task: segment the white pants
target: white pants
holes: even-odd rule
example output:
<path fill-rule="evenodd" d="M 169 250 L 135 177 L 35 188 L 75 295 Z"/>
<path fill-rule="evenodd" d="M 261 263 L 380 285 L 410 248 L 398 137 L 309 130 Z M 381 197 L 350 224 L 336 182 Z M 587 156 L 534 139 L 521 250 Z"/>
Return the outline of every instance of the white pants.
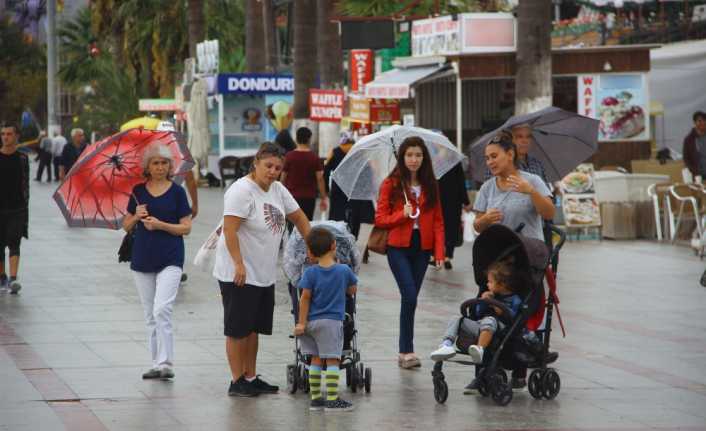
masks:
<path fill-rule="evenodd" d="M 176 266 L 169 266 L 157 273 L 148 273 L 133 271 L 135 281 L 140 297 L 146 322 L 149 348 L 151 353 L 153 368 L 171 367 L 173 365 L 174 351 L 173 335 L 171 317 L 183 269 Z"/>

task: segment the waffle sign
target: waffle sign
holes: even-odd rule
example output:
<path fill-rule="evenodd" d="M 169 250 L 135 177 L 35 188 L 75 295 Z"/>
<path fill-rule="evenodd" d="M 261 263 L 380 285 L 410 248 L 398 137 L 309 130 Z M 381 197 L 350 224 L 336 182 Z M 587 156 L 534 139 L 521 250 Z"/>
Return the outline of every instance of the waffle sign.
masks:
<path fill-rule="evenodd" d="M 371 50 L 350 50 L 350 63 L 349 67 L 350 71 L 350 92 L 363 92 L 366 83 L 371 81 L 373 77 L 373 72 L 374 52 Z"/>
<path fill-rule="evenodd" d="M 334 90 L 310 89 L 309 95 L 310 119 L 314 121 L 335 122 L 339 122 L 343 116 L 344 102 L 344 91 Z"/>

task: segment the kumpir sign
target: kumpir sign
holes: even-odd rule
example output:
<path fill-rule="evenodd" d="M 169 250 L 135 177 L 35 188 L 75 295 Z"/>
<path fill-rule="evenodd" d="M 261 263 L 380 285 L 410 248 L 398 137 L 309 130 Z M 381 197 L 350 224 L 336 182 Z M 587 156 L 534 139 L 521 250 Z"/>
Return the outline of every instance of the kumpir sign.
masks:
<path fill-rule="evenodd" d="M 310 89 L 309 97 L 310 119 L 314 121 L 322 121 L 339 122 L 343 116 L 344 102 L 344 95 L 343 91 L 337 90 L 332 90 Z"/>
<path fill-rule="evenodd" d="M 218 90 L 220 94 L 291 94 L 294 90 L 294 77 L 290 75 L 258 74 L 218 74 Z"/>

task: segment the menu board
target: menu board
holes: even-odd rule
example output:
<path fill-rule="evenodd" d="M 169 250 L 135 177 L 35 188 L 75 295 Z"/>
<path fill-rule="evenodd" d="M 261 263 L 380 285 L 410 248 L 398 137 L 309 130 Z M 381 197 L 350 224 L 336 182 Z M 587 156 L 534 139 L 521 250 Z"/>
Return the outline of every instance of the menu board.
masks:
<path fill-rule="evenodd" d="M 562 193 L 562 209 L 565 222 L 567 227 L 590 227 L 601 226 L 600 208 L 596 198 L 594 186 L 594 168 L 592 164 L 581 164 L 573 171 L 564 177 L 560 182 Z"/>

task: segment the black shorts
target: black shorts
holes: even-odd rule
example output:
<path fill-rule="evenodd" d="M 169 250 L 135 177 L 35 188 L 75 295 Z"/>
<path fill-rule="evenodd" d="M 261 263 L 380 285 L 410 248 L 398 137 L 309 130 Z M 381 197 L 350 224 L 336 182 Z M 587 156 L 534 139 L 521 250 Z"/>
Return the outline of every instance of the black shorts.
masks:
<path fill-rule="evenodd" d="M 26 229 L 26 211 L 18 211 L 14 212 L 0 212 L 0 248 L 8 247 L 12 249 L 19 249 L 21 238 L 25 235 Z"/>
<path fill-rule="evenodd" d="M 272 335 L 274 306 L 275 302 L 274 285 L 264 287 L 248 285 L 241 287 L 236 287 L 234 283 L 219 281 L 224 311 L 224 335 L 233 338 L 243 338 L 253 333 Z"/>

